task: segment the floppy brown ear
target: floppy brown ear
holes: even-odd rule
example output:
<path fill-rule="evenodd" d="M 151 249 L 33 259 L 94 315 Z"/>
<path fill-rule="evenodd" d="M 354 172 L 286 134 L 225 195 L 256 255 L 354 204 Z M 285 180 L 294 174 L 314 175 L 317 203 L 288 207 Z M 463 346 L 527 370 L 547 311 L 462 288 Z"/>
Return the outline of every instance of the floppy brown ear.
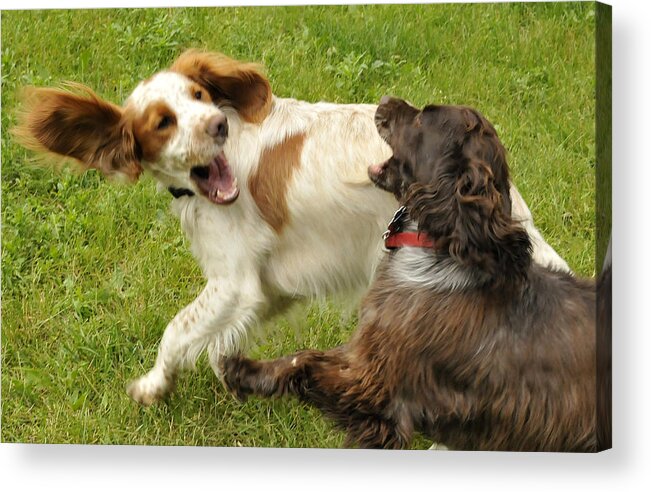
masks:
<path fill-rule="evenodd" d="M 461 175 L 447 174 L 429 185 L 413 185 L 408 198 L 408 206 L 414 219 L 418 221 L 418 229 L 426 232 L 433 238 L 439 240 L 453 258 L 464 264 L 478 267 L 493 276 L 501 273 L 515 275 L 523 271 L 529 266 L 531 255 L 531 244 L 527 232 L 513 221 L 509 214 L 510 204 L 503 202 L 509 199 L 507 194 L 502 193 L 496 188 L 493 174 L 489 165 L 479 160 L 472 160 L 467 163 Z"/>
<path fill-rule="evenodd" d="M 107 176 L 118 175 L 126 176 L 130 180 L 136 180 L 142 171 L 137 154 L 136 145 L 129 120 L 124 118 L 123 109 L 99 98 L 92 90 L 80 84 L 68 83 L 67 90 L 47 88 L 29 88 L 24 91 L 23 110 L 19 117 L 19 125 L 11 131 L 24 147 L 40 152 L 50 152 L 59 156 L 72 158 L 81 163 L 86 168 L 96 168 Z"/>
<path fill-rule="evenodd" d="M 251 63 L 243 63 L 218 53 L 203 52 L 196 50 L 187 50 L 171 66 L 170 70 L 184 75 L 207 89 L 215 103 L 226 102 L 231 104 L 246 121 L 254 123 L 259 123 L 265 119 L 269 112 L 272 99 L 272 94 L 269 82 L 262 73 L 258 65 Z"/>

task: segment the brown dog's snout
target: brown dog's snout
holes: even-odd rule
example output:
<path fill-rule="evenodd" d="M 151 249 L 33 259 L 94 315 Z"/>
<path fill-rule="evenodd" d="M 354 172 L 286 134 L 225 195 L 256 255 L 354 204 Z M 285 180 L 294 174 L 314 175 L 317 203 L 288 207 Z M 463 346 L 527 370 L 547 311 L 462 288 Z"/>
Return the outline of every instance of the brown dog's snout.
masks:
<path fill-rule="evenodd" d="M 212 117 L 208 122 L 206 128 L 206 132 L 217 141 L 220 145 L 224 143 L 228 135 L 228 122 L 226 116 L 222 114 Z"/>

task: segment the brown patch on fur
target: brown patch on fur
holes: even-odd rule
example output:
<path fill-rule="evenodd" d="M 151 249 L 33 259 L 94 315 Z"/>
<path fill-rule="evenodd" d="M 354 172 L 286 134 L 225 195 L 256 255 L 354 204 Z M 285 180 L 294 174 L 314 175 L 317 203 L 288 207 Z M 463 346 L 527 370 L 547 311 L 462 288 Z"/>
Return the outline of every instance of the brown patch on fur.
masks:
<path fill-rule="evenodd" d="M 133 131 L 141 150 L 142 157 L 145 161 L 152 162 L 156 162 L 163 147 L 176 131 L 177 123 L 176 116 L 173 110 L 164 102 L 159 101 L 152 103 L 138 116 L 133 121 Z"/>
<path fill-rule="evenodd" d="M 256 204 L 265 221 L 279 234 L 289 219 L 289 210 L 287 205 L 286 194 L 293 171 L 300 166 L 300 160 L 305 138 L 305 134 L 298 134 L 288 138 L 281 143 L 263 150 L 256 171 L 248 178 L 248 186 Z"/>
<path fill-rule="evenodd" d="M 169 70 L 183 74 L 195 82 L 206 88 L 212 99 L 217 104 L 224 103 L 231 104 L 246 121 L 253 123 L 261 123 L 269 113 L 272 100 L 272 94 L 270 84 L 257 64 L 240 62 L 218 53 L 211 53 L 194 50 L 188 50 L 179 56 Z"/>
<path fill-rule="evenodd" d="M 83 164 L 85 168 L 96 168 L 106 175 L 120 173 L 135 181 L 142 172 L 130 118 L 126 117 L 122 108 L 101 99 L 90 89 L 80 84 L 68 83 L 66 89 L 30 88 L 25 91 L 23 110 L 19 117 L 19 125 L 11 131 L 23 146 L 39 152 L 49 152 L 59 156 L 72 158 Z"/>

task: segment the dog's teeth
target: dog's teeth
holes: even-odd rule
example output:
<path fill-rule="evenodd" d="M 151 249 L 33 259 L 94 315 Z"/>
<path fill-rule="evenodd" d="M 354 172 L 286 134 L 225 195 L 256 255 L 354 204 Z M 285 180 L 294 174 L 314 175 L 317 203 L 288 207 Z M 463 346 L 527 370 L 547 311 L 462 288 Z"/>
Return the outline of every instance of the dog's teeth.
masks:
<path fill-rule="evenodd" d="M 221 199 L 225 195 L 220 191 L 222 190 L 217 190 L 216 197 Z"/>

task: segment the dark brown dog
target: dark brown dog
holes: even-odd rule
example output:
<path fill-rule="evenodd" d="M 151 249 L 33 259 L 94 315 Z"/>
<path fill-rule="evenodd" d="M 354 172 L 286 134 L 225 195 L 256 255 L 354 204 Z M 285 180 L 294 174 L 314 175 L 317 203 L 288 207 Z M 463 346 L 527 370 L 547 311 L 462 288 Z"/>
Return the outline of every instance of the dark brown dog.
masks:
<path fill-rule="evenodd" d="M 319 408 L 347 432 L 347 445 L 386 448 L 407 448 L 416 430 L 453 449 L 556 451 L 596 451 L 595 284 L 535 265 L 531 260 L 531 244 L 525 231 L 511 219 L 508 176 L 505 153 L 492 125 L 476 111 L 465 107 L 427 106 L 421 112 L 403 101 L 384 97 L 376 113 L 377 129 L 394 151 L 386 163 L 368 169 L 377 186 L 395 194 L 409 213 L 403 231 L 418 231 L 433 243 L 433 247 L 398 247 L 387 254 L 362 305 L 358 329 L 349 343 L 325 352 L 310 350 L 272 361 L 257 361 L 235 357 L 224 362 L 225 384 L 242 400 L 249 395 L 272 396 L 292 394 Z"/>

